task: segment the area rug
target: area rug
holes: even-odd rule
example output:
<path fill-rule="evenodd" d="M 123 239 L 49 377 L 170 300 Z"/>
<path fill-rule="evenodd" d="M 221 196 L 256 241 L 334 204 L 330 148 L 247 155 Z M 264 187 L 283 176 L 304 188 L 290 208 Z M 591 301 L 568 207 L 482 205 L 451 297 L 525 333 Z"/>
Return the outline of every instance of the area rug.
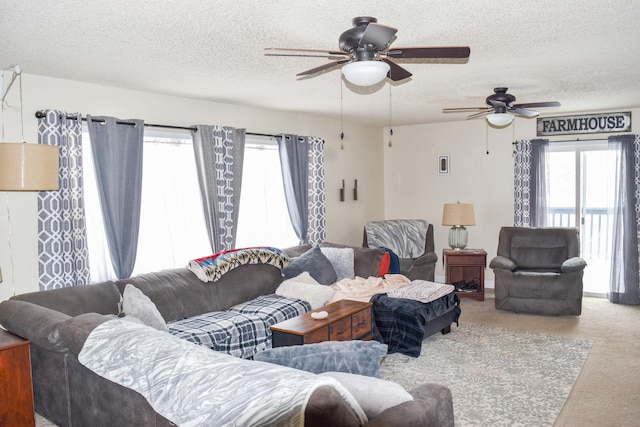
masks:
<path fill-rule="evenodd" d="M 445 385 L 451 390 L 454 404 L 455 423 L 456 427 L 477 426 L 553 426 L 582 368 L 592 345 L 592 340 L 497 328 L 481 325 L 461 323 L 459 327 L 452 326 L 452 332 L 446 335 L 436 334 L 424 340 L 420 357 L 414 358 L 398 354 L 387 355 L 382 362 L 380 373 L 382 378 L 397 382 L 409 390 L 421 383 L 427 382 Z"/>

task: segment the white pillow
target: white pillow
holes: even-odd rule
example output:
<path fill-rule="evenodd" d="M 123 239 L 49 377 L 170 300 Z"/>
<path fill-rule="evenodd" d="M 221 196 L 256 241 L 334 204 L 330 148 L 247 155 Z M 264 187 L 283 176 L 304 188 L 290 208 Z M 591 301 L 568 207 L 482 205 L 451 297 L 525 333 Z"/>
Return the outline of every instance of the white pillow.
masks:
<path fill-rule="evenodd" d="M 352 248 L 322 247 L 319 249 L 328 259 L 332 265 L 336 273 L 337 281 L 347 278 L 348 279 L 354 279 L 355 275 L 354 268 L 354 252 Z"/>
<path fill-rule="evenodd" d="M 332 287 L 319 284 L 308 272 L 304 272 L 293 278 L 284 280 L 274 293 L 284 297 L 301 299 L 310 303 L 312 310 L 324 306 L 329 299 L 333 296 L 334 290 Z"/>
<path fill-rule="evenodd" d="M 141 290 L 130 284 L 126 284 L 123 294 L 122 308 L 125 315 L 135 317 L 139 319 L 145 324 L 156 329 L 163 331 L 168 331 L 168 328 L 164 319 L 151 299 L 145 295 Z"/>
<path fill-rule="evenodd" d="M 373 377 L 365 376 L 342 372 L 325 372 L 320 374 L 334 378 L 340 382 L 355 398 L 370 420 L 385 410 L 402 403 L 414 400 L 413 396 L 397 383 Z"/>

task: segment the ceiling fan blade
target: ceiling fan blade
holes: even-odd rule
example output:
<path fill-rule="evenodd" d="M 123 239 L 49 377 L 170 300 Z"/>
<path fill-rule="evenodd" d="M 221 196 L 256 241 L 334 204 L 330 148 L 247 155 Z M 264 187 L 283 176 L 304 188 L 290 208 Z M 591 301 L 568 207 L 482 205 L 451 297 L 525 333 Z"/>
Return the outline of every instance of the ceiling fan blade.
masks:
<path fill-rule="evenodd" d="M 410 47 L 408 48 L 395 48 L 386 52 L 386 55 L 393 58 L 414 59 L 418 59 L 425 58 L 423 59 L 438 58 L 446 59 L 453 58 L 468 59 L 470 55 L 470 47 Z"/>
<path fill-rule="evenodd" d="M 327 55 L 336 55 L 347 56 L 351 54 L 340 50 L 323 50 L 313 49 L 291 48 L 265 48 L 264 50 L 274 51 L 291 52 L 315 53 L 321 53 Z M 280 55 L 285 55 L 284 53 Z"/>
<path fill-rule="evenodd" d="M 480 112 L 467 116 L 467 119 L 471 119 L 487 115 L 492 113 L 496 111 L 494 110 L 496 109 L 490 108 L 485 111 L 481 112 Z"/>
<path fill-rule="evenodd" d="M 444 108 L 442 109 L 443 113 L 451 113 L 462 112 L 481 111 L 485 112 L 483 111 L 489 110 L 489 107 L 462 107 L 458 108 Z"/>
<path fill-rule="evenodd" d="M 398 81 L 403 80 L 412 76 L 413 75 L 409 71 L 390 60 L 386 58 L 382 58 L 382 61 L 386 62 L 390 67 L 387 77 L 393 81 Z"/>
<path fill-rule="evenodd" d="M 519 108 L 513 107 L 515 108 L 509 109 L 509 112 L 511 112 L 517 115 L 530 118 L 535 117 L 539 115 L 539 112 L 536 111 Z"/>
<path fill-rule="evenodd" d="M 551 102 L 544 102 L 530 103 L 526 103 L 516 104 L 512 106 L 515 108 L 533 108 L 554 107 L 560 107 L 561 105 L 559 102 L 555 101 Z"/>
<path fill-rule="evenodd" d="M 359 45 L 362 46 L 369 44 L 376 46 L 380 50 L 384 49 L 390 42 L 397 31 L 397 29 L 395 28 L 376 23 L 369 23 L 366 28 L 360 40 Z"/>
<path fill-rule="evenodd" d="M 331 68 L 337 65 L 345 63 L 351 61 L 351 59 L 343 59 L 341 60 L 333 61 L 322 65 L 302 72 L 297 74 L 297 76 L 304 76 L 314 74 L 321 71 Z"/>

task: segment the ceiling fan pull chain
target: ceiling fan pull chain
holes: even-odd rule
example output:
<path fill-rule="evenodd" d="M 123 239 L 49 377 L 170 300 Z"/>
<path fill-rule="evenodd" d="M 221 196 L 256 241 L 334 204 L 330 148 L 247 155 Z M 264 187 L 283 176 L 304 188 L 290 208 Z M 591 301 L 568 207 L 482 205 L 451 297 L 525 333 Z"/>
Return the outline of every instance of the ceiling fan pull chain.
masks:
<path fill-rule="evenodd" d="M 392 87 L 393 86 L 389 85 L 389 133 L 390 135 L 388 145 L 390 147 L 392 147 L 392 143 L 391 136 L 393 136 L 392 121 Z"/>
<path fill-rule="evenodd" d="M 341 142 L 341 150 L 345 149 L 344 148 L 344 131 L 343 110 L 343 84 L 341 76 L 340 78 L 340 110 L 341 132 L 340 136 Z"/>

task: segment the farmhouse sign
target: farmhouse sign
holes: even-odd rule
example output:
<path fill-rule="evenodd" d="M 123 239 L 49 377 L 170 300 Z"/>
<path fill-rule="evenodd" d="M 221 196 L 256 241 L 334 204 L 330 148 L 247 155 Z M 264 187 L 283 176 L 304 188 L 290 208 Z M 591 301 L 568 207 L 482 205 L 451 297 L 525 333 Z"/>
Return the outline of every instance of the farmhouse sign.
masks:
<path fill-rule="evenodd" d="M 537 136 L 546 136 L 570 134 L 606 133 L 613 132 L 627 132 L 631 131 L 631 112 L 619 112 L 615 113 L 607 113 L 583 115 L 537 118 Z"/>

